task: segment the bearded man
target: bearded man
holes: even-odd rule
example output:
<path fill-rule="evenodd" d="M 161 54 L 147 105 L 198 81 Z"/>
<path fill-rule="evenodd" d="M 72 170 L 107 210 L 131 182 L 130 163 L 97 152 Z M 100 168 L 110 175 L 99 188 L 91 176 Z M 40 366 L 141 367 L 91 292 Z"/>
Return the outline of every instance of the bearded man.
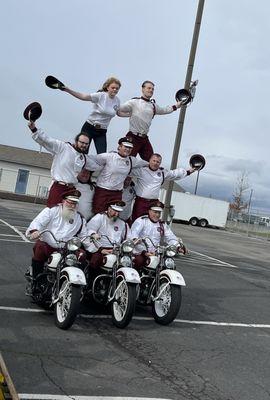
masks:
<path fill-rule="evenodd" d="M 127 223 L 122 220 L 119 216 L 119 213 L 122 212 L 125 206 L 125 202 L 117 200 L 110 201 L 107 205 L 107 209 L 105 212 L 96 214 L 87 224 L 88 235 L 94 239 L 98 240 L 98 246 L 97 244 L 98 251 L 90 255 L 90 267 L 95 269 L 101 266 L 103 260 L 103 256 L 107 254 L 111 254 L 113 250 L 112 242 L 119 243 L 126 239 L 130 237 L 130 229 Z M 109 236 L 110 241 L 105 237 L 103 236 Z"/>
<path fill-rule="evenodd" d="M 50 255 L 58 249 L 64 246 L 64 243 L 57 243 L 49 232 L 44 232 L 39 240 L 40 232 L 46 229 L 52 232 L 56 239 L 66 242 L 76 236 L 83 238 L 87 237 L 88 233 L 86 227 L 86 221 L 77 211 L 77 207 L 81 194 L 77 189 L 65 191 L 62 196 L 62 203 L 52 208 L 47 207 L 40 212 L 31 223 L 26 232 L 26 236 L 32 240 L 37 240 L 33 248 L 32 267 L 32 278 L 34 279 L 43 271 L 44 263 L 48 259 Z M 88 238 L 83 243 L 86 250 L 91 252 L 96 250 Z"/>
<path fill-rule="evenodd" d="M 83 168 L 93 171 L 101 169 L 100 165 L 96 161 L 96 156 L 88 155 L 89 141 L 88 136 L 82 133 L 78 134 L 75 138 L 75 142 L 73 144 L 56 139 L 53 138 L 45 134 L 41 129 L 37 129 L 34 121 L 29 121 L 28 126 L 32 133 L 32 138 L 39 144 L 44 147 L 47 151 L 53 155 L 53 161 L 51 169 L 51 174 L 53 182 L 50 188 L 49 195 L 47 201 L 47 207 L 52 207 L 61 202 L 63 193 L 70 189 L 75 189 L 75 185 L 79 182 L 77 177 Z"/>

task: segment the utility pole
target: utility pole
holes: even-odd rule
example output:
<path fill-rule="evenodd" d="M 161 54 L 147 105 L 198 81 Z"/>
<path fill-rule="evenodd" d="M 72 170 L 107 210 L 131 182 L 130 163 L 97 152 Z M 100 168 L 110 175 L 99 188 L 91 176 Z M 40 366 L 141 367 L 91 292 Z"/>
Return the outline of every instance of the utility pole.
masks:
<path fill-rule="evenodd" d="M 186 75 L 185 84 L 184 88 L 189 90 L 191 83 L 192 74 L 193 70 L 195 57 L 199 35 L 204 4 L 205 0 L 199 0 L 198 5 L 196 18 L 194 27 L 191 47 Z M 171 169 L 175 169 L 177 166 L 178 158 L 183 129 L 186 111 L 186 106 L 182 106 L 180 111 L 173 152 L 171 164 Z M 173 185 L 173 181 L 170 181 L 166 193 L 164 213 L 163 217 L 166 222 L 168 217 L 169 212 L 172 193 Z"/>
<path fill-rule="evenodd" d="M 194 193 L 196 196 L 197 191 L 199 176 L 200 170 L 197 171 L 197 176 L 196 181 Z"/>

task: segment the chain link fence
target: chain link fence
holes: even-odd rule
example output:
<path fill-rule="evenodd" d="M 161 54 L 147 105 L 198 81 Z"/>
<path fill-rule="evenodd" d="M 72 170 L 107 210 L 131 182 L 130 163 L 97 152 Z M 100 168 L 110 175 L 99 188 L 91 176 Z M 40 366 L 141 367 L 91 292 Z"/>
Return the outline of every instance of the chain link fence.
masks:
<path fill-rule="evenodd" d="M 270 217 L 264 214 L 258 210 L 251 209 L 248 213 L 241 213 L 230 210 L 228 215 L 228 219 L 226 225 L 226 230 L 243 234 L 244 235 L 270 241 Z"/>

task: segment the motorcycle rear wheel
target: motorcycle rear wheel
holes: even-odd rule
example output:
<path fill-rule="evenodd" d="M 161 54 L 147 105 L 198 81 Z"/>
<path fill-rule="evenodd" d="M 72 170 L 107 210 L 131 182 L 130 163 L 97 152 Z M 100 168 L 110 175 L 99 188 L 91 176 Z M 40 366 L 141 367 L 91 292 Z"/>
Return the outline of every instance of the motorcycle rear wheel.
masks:
<path fill-rule="evenodd" d="M 169 284 L 162 294 L 160 298 L 152 303 L 152 310 L 154 318 L 156 322 L 162 325 L 167 325 L 173 321 L 176 317 L 180 309 L 181 305 L 182 296 L 181 291 L 181 286 Z M 169 282 L 167 278 L 163 277 L 160 282 L 160 292 L 163 288 Z"/>
<path fill-rule="evenodd" d="M 74 322 L 79 310 L 81 294 L 81 287 L 70 284 L 68 277 L 65 275 L 61 277 L 60 286 L 59 299 L 55 305 L 54 313 L 55 317 L 55 322 L 56 326 L 60 328 L 65 330 L 70 328 Z"/>
<path fill-rule="evenodd" d="M 119 328 L 125 328 L 130 322 L 133 316 L 135 310 L 136 300 L 136 285 L 129 283 L 123 278 L 118 278 L 117 282 L 117 286 L 116 293 L 111 305 L 112 319 L 114 325 Z"/>

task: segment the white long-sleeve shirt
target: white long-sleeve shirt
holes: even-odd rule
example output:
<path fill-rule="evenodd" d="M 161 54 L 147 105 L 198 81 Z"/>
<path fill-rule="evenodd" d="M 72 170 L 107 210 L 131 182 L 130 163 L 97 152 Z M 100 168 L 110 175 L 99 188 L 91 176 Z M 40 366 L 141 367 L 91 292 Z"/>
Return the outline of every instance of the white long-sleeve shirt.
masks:
<path fill-rule="evenodd" d="M 86 220 L 87 221 L 90 219 L 93 214 L 92 211 L 92 205 L 95 188 L 94 185 L 88 183 L 84 183 L 78 182 L 75 186 L 80 192 L 81 193 L 81 197 L 80 197 L 78 206 L 77 210 L 81 213 Z"/>
<path fill-rule="evenodd" d="M 69 221 L 63 218 L 61 213 L 62 211 L 62 205 L 60 205 L 50 208 L 46 207 L 38 214 L 27 229 L 26 231 L 26 235 L 29 235 L 31 232 L 36 230 L 41 231 L 47 229 L 51 231 L 54 235 L 57 240 L 62 240 L 66 242 L 76 236 L 83 239 L 88 236 L 88 232 L 86 226 L 86 222 L 84 218 L 80 216 L 80 214 L 76 212 L 74 218 Z M 64 247 L 64 243 L 57 244 L 50 233 L 47 232 L 42 235 L 41 240 L 45 242 L 51 246 L 55 248 L 60 248 Z M 88 239 L 83 242 L 84 247 L 91 252 L 95 252 L 96 250 L 94 246 Z"/>
<path fill-rule="evenodd" d="M 107 153 L 102 153 L 95 156 L 98 164 L 103 167 L 97 179 L 96 183 L 98 187 L 103 188 L 109 190 L 122 190 L 125 179 L 129 174 L 130 171 L 136 168 L 144 165 L 148 165 L 148 162 L 141 160 L 131 156 L 127 157 L 122 157 L 116 152 L 109 152 Z"/>
<path fill-rule="evenodd" d="M 134 222 L 131 227 L 131 239 L 139 238 L 150 237 L 156 247 L 160 242 L 162 234 L 162 230 L 164 229 L 164 241 L 166 244 L 175 245 L 179 244 L 179 240 L 172 231 L 169 226 L 165 223 L 159 222 L 161 221 L 155 222 L 151 221 L 148 216 L 144 216 L 137 218 Z M 136 245 L 135 252 L 140 254 L 143 250 L 147 250 L 143 244 Z M 154 252 L 155 248 L 149 240 L 147 240 L 148 248 L 148 252 Z"/>
<path fill-rule="evenodd" d="M 125 203 L 125 206 L 122 212 L 119 213 L 120 218 L 126 221 L 131 215 L 132 213 L 132 205 L 134 198 L 135 200 L 136 194 L 134 188 L 134 184 L 132 185 L 130 185 L 123 189 L 122 197 L 122 201 L 126 202 Z"/>
<path fill-rule="evenodd" d="M 87 228 L 89 236 L 94 233 L 97 233 L 101 235 L 107 235 L 112 242 L 120 243 L 125 239 L 130 237 L 130 229 L 126 223 L 122 219 L 118 218 L 114 221 L 108 217 L 106 213 L 97 213 L 87 224 Z M 104 247 L 111 248 L 113 247 L 111 243 L 105 237 L 101 237 L 98 241 L 100 247 Z"/>
<path fill-rule="evenodd" d="M 131 175 L 137 177 L 137 180 L 135 186 L 135 191 L 137 196 L 142 197 L 146 199 L 158 199 L 161 186 L 165 180 L 172 180 L 181 179 L 187 176 L 187 172 L 184 168 L 179 168 L 172 170 L 168 170 L 159 168 L 159 169 L 155 171 L 150 169 L 149 166 L 142 167 L 132 170 Z"/>
<path fill-rule="evenodd" d="M 172 113 L 174 110 L 174 106 L 169 106 L 161 107 L 155 103 L 146 100 L 142 98 L 136 98 L 128 101 L 122 104 L 119 109 L 120 111 L 125 112 L 129 114 L 129 131 L 135 133 L 148 134 L 153 117 L 155 114 L 160 115 Z"/>
<path fill-rule="evenodd" d="M 70 143 L 64 142 L 60 140 L 52 138 L 48 136 L 39 128 L 36 132 L 32 133 L 32 138 L 54 156 L 51 169 L 51 175 L 53 180 L 57 181 L 61 181 L 67 183 L 75 184 L 78 182 L 77 177 L 78 173 L 82 170 L 83 167 L 92 171 L 100 169 L 100 165 L 96 163 L 96 156 L 90 155 L 86 155 L 77 151 Z"/>

